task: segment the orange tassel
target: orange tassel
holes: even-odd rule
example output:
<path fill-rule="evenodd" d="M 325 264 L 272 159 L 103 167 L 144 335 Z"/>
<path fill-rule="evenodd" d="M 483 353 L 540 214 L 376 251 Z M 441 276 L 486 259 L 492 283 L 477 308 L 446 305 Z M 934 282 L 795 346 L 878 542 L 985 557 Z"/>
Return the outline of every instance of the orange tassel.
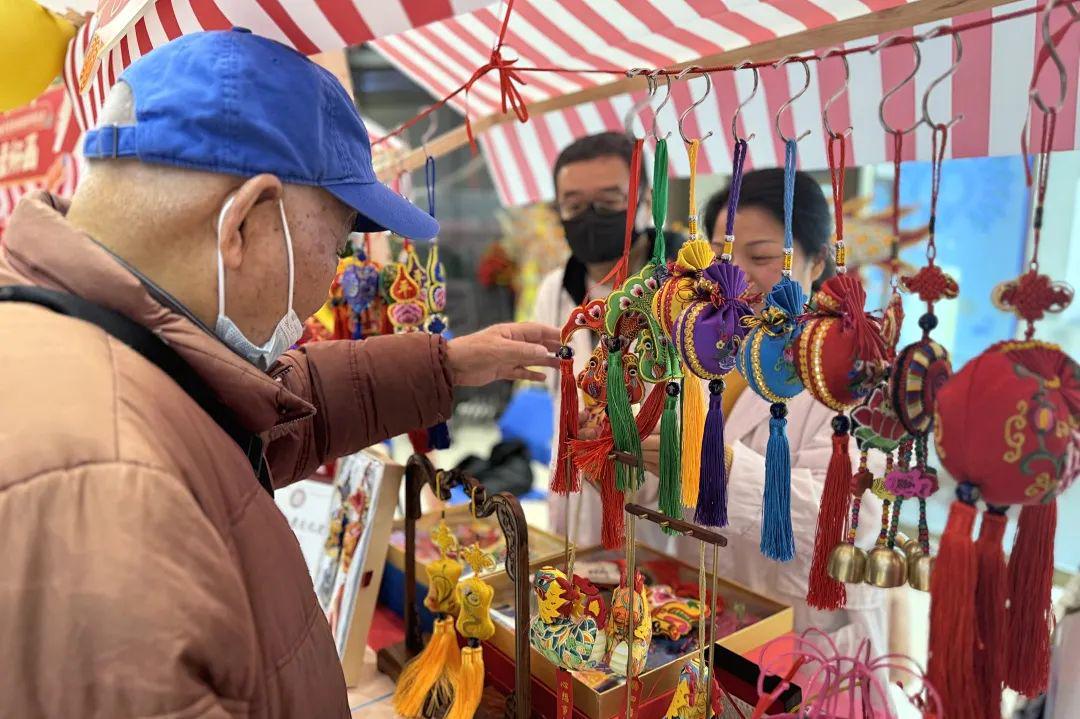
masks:
<path fill-rule="evenodd" d="M 832 453 L 827 470 L 816 530 L 814 553 L 809 578 L 807 601 L 810 606 L 823 610 L 837 610 L 846 604 L 846 590 L 843 584 L 830 576 L 827 571 L 828 559 L 833 548 L 841 542 L 851 494 L 852 465 L 848 449 L 850 420 L 844 415 L 838 415 L 831 421 L 834 432 Z"/>
<path fill-rule="evenodd" d="M 550 490 L 557 495 L 580 491 L 580 478 L 578 473 L 569 468 L 567 462 L 571 439 L 577 437 L 579 418 L 578 390 L 573 371 L 573 354 L 569 347 L 564 345 L 560 350 L 560 417 L 557 441 L 557 456 Z"/>
<path fill-rule="evenodd" d="M 975 679 L 978 684 L 977 693 L 984 698 L 985 719 L 1001 719 L 1001 696 L 1004 668 L 1006 605 L 1008 581 L 1002 542 L 1007 519 L 1003 508 L 997 511 L 989 509 L 983 513 L 979 536 L 975 548 L 978 571 L 976 590 L 976 617 L 979 642 L 975 652 Z"/>
<path fill-rule="evenodd" d="M 407 664 L 400 675 L 393 700 L 395 711 L 401 716 L 411 719 L 422 717 L 425 704 L 431 699 L 445 707 L 450 704 L 461 668 L 461 657 L 458 646 L 453 617 L 449 616 L 435 621 L 432 637 L 424 650 Z"/>
<path fill-rule="evenodd" d="M 618 549 L 624 546 L 624 515 L 625 495 L 616 488 L 613 463 L 608 462 L 601 473 L 597 478 L 597 482 L 600 493 L 602 506 L 602 529 L 601 542 L 605 549 Z"/>
<path fill-rule="evenodd" d="M 1056 501 L 1048 504 L 1024 506 L 1021 510 L 1016 538 L 1008 565 L 1009 593 L 1005 682 L 1010 688 L 1029 697 L 1035 697 L 1046 690 L 1049 675 L 1052 608 L 1051 595 L 1054 568 L 1053 550 L 1057 519 Z"/>
<path fill-rule="evenodd" d="M 975 596 L 977 577 L 977 562 L 971 537 L 976 511 L 975 506 L 964 501 L 955 501 L 951 504 L 948 520 L 931 576 L 931 600 L 928 678 L 941 696 L 944 717 L 951 719 L 976 719 L 987 697 L 979 695 L 974 680 L 974 653 L 976 642 Z M 960 485 L 959 496 L 965 485 Z"/>
<path fill-rule="evenodd" d="M 478 644 L 474 646 L 466 646 L 461 653 L 461 665 L 456 684 L 453 703 L 444 719 L 473 719 L 480 705 L 483 693 L 484 683 L 484 665 L 482 647 Z"/>

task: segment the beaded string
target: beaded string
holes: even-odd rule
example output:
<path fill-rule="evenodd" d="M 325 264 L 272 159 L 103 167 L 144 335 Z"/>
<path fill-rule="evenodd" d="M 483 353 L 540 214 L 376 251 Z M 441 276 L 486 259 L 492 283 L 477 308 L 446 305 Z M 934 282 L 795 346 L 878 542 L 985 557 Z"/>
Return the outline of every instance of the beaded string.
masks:
<path fill-rule="evenodd" d="M 844 229 L 843 206 L 846 159 L 846 135 L 830 136 L 828 144 L 828 159 L 834 208 L 835 232 L 835 260 L 837 273 L 842 274 L 846 272 L 846 252 L 844 244 Z"/>
<path fill-rule="evenodd" d="M 733 168 L 730 193 L 729 194 L 724 243 L 721 255 L 721 260 L 726 263 L 730 263 L 733 257 L 735 216 L 738 206 L 744 167 L 748 146 L 746 139 L 738 139 L 735 144 L 733 151 Z"/>
<path fill-rule="evenodd" d="M 1036 200 L 1033 219 L 1033 255 L 1029 267 L 1037 272 L 1039 268 L 1038 258 L 1041 238 L 1045 200 L 1047 190 L 1051 153 L 1057 118 L 1057 109 L 1051 108 L 1045 115 L 1039 151 L 1039 166 L 1037 182 Z"/>
<path fill-rule="evenodd" d="M 882 496 L 882 505 L 881 528 L 874 546 L 886 546 L 888 542 L 888 535 L 891 522 L 891 506 L 892 502 L 889 495 Z M 886 456 L 885 476 L 892 472 L 894 465 L 894 459 L 891 453 Z"/>
<path fill-rule="evenodd" d="M 797 159 L 797 139 L 788 139 L 785 143 L 784 188 L 784 252 L 782 274 L 785 278 L 791 276 L 793 264 L 793 205 L 795 178 Z"/>
<path fill-rule="evenodd" d="M 918 498 L 920 515 L 919 522 L 918 539 L 923 552 L 928 555 L 930 554 L 929 543 L 929 535 L 926 512 L 926 498 L 921 496 Z M 928 448 L 927 435 L 920 435 L 916 440 L 915 449 L 918 467 L 925 472 L 927 468 L 928 458 Z"/>
<path fill-rule="evenodd" d="M 899 520 L 904 499 L 902 496 L 896 496 L 893 505 L 893 511 L 888 538 L 888 547 L 892 549 L 895 545 L 895 539 L 899 529 Z M 906 441 L 900 445 L 899 454 L 899 460 L 900 470 L 905 472 L 909 470 L 913 444 L 911 441 Z"/>
<path fill-rule="evenodd" d="M 850 517 L 846 541 L 849 544 L 854 545 L 856 538 L 862 499 L 862 495 L 861 491 L 857 496 L 853 490 Z M 860 461 L 858 470 L 855 476 L 861 473 L 868 471 L 867 464 L 868 458 L 867 451 L 860 452 Z"/>

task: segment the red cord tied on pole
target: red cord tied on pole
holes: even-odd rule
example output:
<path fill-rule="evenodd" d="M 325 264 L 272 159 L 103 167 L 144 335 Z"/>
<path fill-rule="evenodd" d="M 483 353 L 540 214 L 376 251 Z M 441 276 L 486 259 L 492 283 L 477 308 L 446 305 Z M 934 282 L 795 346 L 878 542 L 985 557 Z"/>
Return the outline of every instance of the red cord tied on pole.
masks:
<path fill-rule="evenodd" d="M 520 122 L 527 122 L 529 116 L 527 107 L 518 86 L 528 84 L 512 66 L 517 62 L 517 58 L 507 60 L 502 55 L 502 47 L 515 0 L 508 0 L 507 8 L 496 44 L 493 48 L 488 62 L 477 69 L 465 84 L 466 104 L 468 106 L 468 94 L 474 84 L 492 70 L 497 71 L 500 90 L 500 103 L 502 112 L 507 113 L 511 108 Z M 471 123 L 470 115 L 467 111 L 465 121 L 468 139 L 474 153 L 478 151 Z"/>

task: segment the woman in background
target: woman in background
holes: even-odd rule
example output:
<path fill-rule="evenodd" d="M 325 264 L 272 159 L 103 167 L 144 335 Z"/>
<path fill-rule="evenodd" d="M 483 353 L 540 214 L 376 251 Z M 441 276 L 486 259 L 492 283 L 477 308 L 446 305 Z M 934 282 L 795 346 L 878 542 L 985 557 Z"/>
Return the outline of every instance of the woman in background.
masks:
<path fill-rule="evenodd" d="M 832 635 L 843 653 L 853 653 L 864 638 L 870 638 L 874 655 L 889 652 L 886 592 L 867 585 L 847 585 L 847 608 L 833 612 L 816 611 L 806 604 L 808 577 L 813 555 L 817 516 L 832 447 L 831 421 L 835 413 L 804 392 L 788 401 L 787 429 L 791 450 L 792 486 L 791 499 L 796 555 L 790 562 L 780 563 L 766 559 L 759 553 L 766 447 L 769 437 L 770 403 L 751 391 L 738 371 L 727 374 L 724 396 L 725 436 L 731 464 L 728 489 L 730 525 L 722 531 L 730 542 L 719 554 L 719 575 L 794 607 L 795 632 L 814 626 Z M 736 239 L 732 261 L 745 271 L 752 292 L 767 293 L 781 277 L 784 245 L 784 170 L 764 169 L 744 174 L 734 229 Z M 831 253 L 832 226 L 830 206 L 820 186 L 805 172 L 796 173 L 793 208 L 794 249 L 792 278 L 800 283 L 808 296 L 817 284 L 835 273 Z M 703 211 L 703 224 L 717 254 L 723 244 L 730 187 L 711 197 Z M 697 542 L 674 538 L 676 555 L 696 563 Z M 881 502 L 868 493 L 863 500 L 862 517 L 880 517 Z M 860 528 L 860 546 L 871 545 L 878 530 L 869 518 Z M 857 462 L 858 451 L 851 441 L 853 461 Z"/>

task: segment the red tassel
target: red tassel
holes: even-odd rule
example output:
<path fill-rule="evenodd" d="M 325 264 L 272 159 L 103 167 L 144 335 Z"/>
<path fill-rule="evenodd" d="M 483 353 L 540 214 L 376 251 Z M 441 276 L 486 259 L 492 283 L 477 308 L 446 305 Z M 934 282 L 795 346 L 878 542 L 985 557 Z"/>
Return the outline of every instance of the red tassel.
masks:
<path fill-rule="evenodd" d="M 578 473 L 568 469 L 567 462 L 571 439 L 577 436 L 579 417 L 578 390 L 573 371 L 573 354 L 562 351 L 570 349 L 564 346 L 560 351 L 561 358 L 560 363 L 560 417 L 557 441 L 557 456 L 551 484 L 551 492 L 563 495 L 580 490 L 580 478 Z"/>
<path fill-rule="evenodd" d="M 610 465 L 609 456 L 614 449 L 614 441 L 608 424 L 599 437 L 585 440 L 572 439 L 569 443 L 569 450 L 574 468 L 590 477 L 596 478 L 601 475 L 606 465 Z M 661 417 L 666 396 L 664 385 L 661 383 L 656 385 L 647 397 L 635 419 L 638 435 L 642 441 L 653 432 Z"/>
<path fill-rule="evenodd" d="M 625 499 L 623 493 L 617 489 L 614 474 L 614 463 L 608 462 L 601 473 L 596 479 L 600 492 L 602 507 L 602 531 L 601 542 L 605 549 L 618 549 L 623 548 L 625 539 L 624 530 L 624 509 Z"/>
<path fill-rule="evenodd" d="M 1046 690 L 1049 675 L 1052 610 L 1051 595 L 1054 568 L 1053 549 L 1057 518 L 1056 502 L 1045 504 L 1024 506 L 1020 515 L 1017 534 L 1008 565 L 1009 595 L 1005 681 L 1009 687 L 1028 697 L 1035 697 Z"/>
<path fill-rule="evenodd" d="M 977 567 L 976 602 L 976 617 L 979 643 L 976 648 L 974 659 L 978 694 L 986 699 L 980 704 L 985 707 L 984 719 L 1001 719 L 1000 701 L 1004 669 L 1005 635 L 1006 619 L 1005 615 L 1008 586 L 1008 579 L 1002 542 L 1007 519 L 1003 511 L 985 511 L 983 515 L 978 539 L 975 545 Z"/>
<path fill-rule="evenodd" d="M 830 576 L 827 571 L 828 559 L 834 547 L 841 542 L 849 506 L 852 469 L 848 445 L 849 419 L 842 415 L 837 415 L 832 422 L 834 433 L 832 440 L 833 448 L 827 471 L 818 517 L 813 560 L 810 571 L 807 601 L 810 606 L 824 610 L 837 610 L 846 604 L 846 590 L 843 584 Z"/>
<path fill-rule="evenodd" d="M 979 695 L 974 676 L 974 652 L 976 641 L 975 596 L 977 573 L 977 564 L 971 536 L 976 512 L 974 505 L 955 500 L 951 505 L 948 520 L 931 576 L 931 598 L 928 678 L 941 696 L 944 717 L 951 719 L 977 719 L 980 715 L 979 708 L 988 698 Z"/>
<path fill-rule="evenodd" d="M 430 450 L 427 428 L 423 429 L 410 430 L 407 434 L 415 454 L 427 454 Z"/>

